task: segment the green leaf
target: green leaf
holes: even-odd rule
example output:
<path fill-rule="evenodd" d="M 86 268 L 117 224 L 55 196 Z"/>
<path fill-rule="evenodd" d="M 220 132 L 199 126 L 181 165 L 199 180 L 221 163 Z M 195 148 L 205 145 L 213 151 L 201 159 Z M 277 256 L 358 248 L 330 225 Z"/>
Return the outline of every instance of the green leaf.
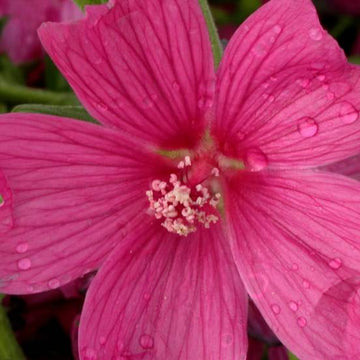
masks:
<path fill-rule="evenodd" d="M 207 26 L 209 34 L 214 58 L 215 66 L 216 67 L 218 66 L 221 60 L 223 52 L 223 49 L 214 20 L 208 4 L 208 0 L 199 0 L 199 3 L 206 21 Z"/>
<path fill-rule="evenodd" d="M 298 358 L 296 356 L 289 352 L 289 360 L 298 360 Z"/>
<path fill-rule="evenodd" d="M 354 64 L 360 64 L 360 56 L 358 55 L 354 55 L 356 56 L 351 56 L 348 58 L 349 62 L 353 63 Z"/>
<path fill-rule="evenodd" d="M 94 123 L 99 124 L 94 118 L 92 118 L 82 106 L 56 106 L 52 105 L 32 104 L 22 104 L 24 105 L 19 105 L 13 108 L 11 112 L 33 113 L 36 113 L 52 115 L 76 119 Z"/>
<path fill-rule="evenodd" d="M 71 91 L 71 89 L 67 82 L 55 65 L 49 56 L 45 56 L 45 87 L 50 90 L 57 91 Z"/>
<path fill-rule="evenodd" d="M 10 324 L 5 311 L 1 303 L 2 295 L 0 295 L 0 360 L 25 360 L 25 357 L 19 345 L 16 340 L 11 328 Z"/>
<path fill-rule="evenodd" d="M 0 17 L 0 35 L 3 30 L 5 25 L 6 25 L 8 18 L 7 16 L 2 16 L 4 17 Z"/>
<path fill-rule="evenodd" d="M 2 79 L 10 83 L 20 84 L 24 84 L 25 82 L 24 76 L 19 67 L 12 63 L 10 59 L 5 55 L 1 55 L 0 58 L 0 71 Z"/>
<path fill-rule="evenodd" d="M 94 5 L 103 4 L 108 2 L 108 0 L 72 0 L 82 9 L 83 9 L 85 5 Z"/>

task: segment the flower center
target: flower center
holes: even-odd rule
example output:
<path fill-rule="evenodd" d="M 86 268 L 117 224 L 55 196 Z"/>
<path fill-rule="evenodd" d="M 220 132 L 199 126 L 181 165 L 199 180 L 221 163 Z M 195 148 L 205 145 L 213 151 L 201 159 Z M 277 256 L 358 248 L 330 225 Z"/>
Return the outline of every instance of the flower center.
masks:
<path fill-rule="evenodd" d="M 162 220 L 161 225 L 171 233 L 175 233 L 182 236 L 186 236 L 190 233 L 195 232 L 199 225 L 209 228 L 212 223 L 216 223 L 219 219 L 217 207 L 221 197 L 220 193 L 211 191 L 211 187 L 206 185 L 211 183 L 210 178 L 219 176 L 219 170 L 215 167 L 209 168 L 208 164 L 205 165 L 201 163 L 197 165 L 197 169 L 192 169 L 192 163 L 189 156 L 185 156 L 184 160 L 180 161 L 177 166 L 178 170 L 178 175 L 171 173 L 167 182 L 156 179 L 152 181 L 151 189 L 146 192 L 150 205 L 150 210 L 156 219 Z"/>

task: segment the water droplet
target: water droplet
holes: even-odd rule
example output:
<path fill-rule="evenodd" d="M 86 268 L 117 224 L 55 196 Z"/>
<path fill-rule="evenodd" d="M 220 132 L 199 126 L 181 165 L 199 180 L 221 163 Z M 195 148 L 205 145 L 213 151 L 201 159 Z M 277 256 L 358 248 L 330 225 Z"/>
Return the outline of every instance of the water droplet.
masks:
<path fill-rule="evenodd" d="M 22 258 L 24 259 L 20 259 L 17 263 L 18 268 L 21 270 L 27 270 L 31 268 L 31 260 L 28 258 Z"/>
<path fill-rule="evenodd" d="M 299 327 L 304 328 L 307 324 L 307 320 L 303 317 L 299 317 L 297 320 L 297 323 Z"/>
<path fill-rule="evenodd" d="M 318 41 L 322 39 L 323 35 L 323 31 L 319 28 L 311 28 L 309 31 L 309 35 L 312 40 Z"/>
<path fill-rule="evenodd" d="M 294 263 L 292 266 L 292 269 L 295 271 L 297 271 L 299 268 L 298 264 Z"/>
<path fill-rule="evenodd" d="M 150 298 L 150 293 L 146 293 L 143 295 L 144 299 L 145 300 L 149 300 Z"/>
<path fill-rule="evenodd" d="M 295 312 L 298 310 L 298 304 L 294 301 L 290 301 L 289 304 L 288 303 L 290 309 Z"/>
<path fill-rule="evenodd" d="M 333 92 L 329 92 L 327 93 L 327 97 L 329 100 L 333 100 L 335 98 L 335 94 Z"/>
<path fill-rule="evenodd" d="M 27 291 L 32 293 L 33 291 L 34 293 L 34 287 L 32 285 L 28 285 L 30 286 L 27 286 Z"/>
<path fill-rule="evenodd" d="M 307 117 L 302 117 L 298 122 L 298 130 L 301 136 L 308 138 L 314 136 L 318 131 L 318 126 L 316 122 L 313 118 Z"/>
<path fill-rule="evenodd" d="M 230 333 L 226 333 L 221 336 L 221 345 L 225 347 L 231 346 L 233 343 L 233 339 L 234 341 L 233 335 Z"/>
<path fill-rule="evenodd" d="M 236 134 L 237 138 L 237 140 L 244 140 L 246 136 L 246 134 L 244 132 L 240 131 L 239 130 Z"/>
<path fill-rule="evenodd" d="M 335 259 L 331 259 L 328 263 L 328 264 L 331 268 L 336 270 L 340 268 L 342 266 L 342 262 L 341 259 L 337 258 L 333 258 Z"/>
<path fill-rule="evenodd" d="M 49 280 L 48 285 L 50 289 L 55 289 L 59 287 L 60 285 L 60 284 L 59 280 L 54 278 L 54 279 Z"/>
<path fill-rule="evenodd" d="M 96 106 L 97 106 L 98 110 L 104 112 L 108 110 L 108 106 L 102 102 L 98 102 Z"/>
<path fill-rule="evenodd" d="M 153 102 L 152 98 L 148 97 L 145 97 L 143 100 L 143 106 L 146 108 L 150 108 L 154 106 L 154 102 Z"/>
<path fill-rule="evenodd" d="M 273 31 L 278 34 L 281 32 L 282 28 L 280 25 L 276 25 L 273 27 Z"/>
<path fill-rule="evenodd" d="M 323 81 L 325 80 L 325 75 L 320 74 L 320 75 L 317 76 L 317 79 L 322 82 Z"/>
<path fill-rule="evenodd" d="M 102 336 L 100 336 L 99 341 L 100 345 L 104 345 L 106 342 L 106 337 Z"/>
<path fill-rule="evenodd" d="M 84 360 L 97 360 L 97 354 L 95 350 L 90 348 L 86 348 L 86 350 L 85 348 L 83 352 L 84 358 Z"/>
<path fill-rule="evenodd" d="M 359 116 L 359 111 L 355 109 L 353 105 L 347 102 L 343 102 L 340 107 L 339 118 L 346 124 L 351 124 L 357 120 Z"/>
<path fill-rule="evenodd" d="M 24 242 L 23 243 L 19 243 L 16 247 L 16 252 L 20 254 L 23 253 L 25 253 L 28 249 L 28 243 Z"/>
<path fill-rule="evenodd" d="M 142 348 L 147 349 L 152 349 L 154 346 L 154 340 L 152 336 L 145 334 L 141 336 L 139 341 Z"/>
<path fill-rule="evenodd" d="M 172 86 L 175 91 L 179 91 L 180 90 L 180 86 L 176 81 L 174 82 L 173 82 Z"/>
<path fill-rule="evenodd" d="M 267 167 L 268 163 L 268 161 L 265 154 L 259 149 L 250 149 L 246 154 L 246 158 L 245 162 L 247 167 L 252 171 L 259 171 Z"/>
<path fill-rule="evenodd" d="M 310 287 L 310 283 L 306 280 L 303 280 L 303 284 L 302 282 L 304 288 L 307 289 L 311 288 Z"/>
<path fill-rule="evenodd" d="M 271 305 L 271 309 L 275 315 L 276 315 L 280 314 L 281 310 L 280 306 L 276 304 L 272 304 L 274 305 Z"/>
<path fill-rule="evenodd" d="M 310 82 L 310 80 L 306 78 L 299 78 L 301 79 L 297 79 L 296 81 L 301 87 L 305 89 L 306 88 L 309 86 Z"/>
<path fill-rule="evenodd" d="M 205 97 L 200 97 L 198 101 L 198 108 L 201 109 L 207 109 L 211 108 L 213 104 L 213 100 L 212 98 L 208 96 L 203 96 Z"/>
<path fill-rule="evenodd" d="M 94 64 L 98 65 L 102 63 L 103 60 L 102 57 L 96 57 L 94 60 Z"/>

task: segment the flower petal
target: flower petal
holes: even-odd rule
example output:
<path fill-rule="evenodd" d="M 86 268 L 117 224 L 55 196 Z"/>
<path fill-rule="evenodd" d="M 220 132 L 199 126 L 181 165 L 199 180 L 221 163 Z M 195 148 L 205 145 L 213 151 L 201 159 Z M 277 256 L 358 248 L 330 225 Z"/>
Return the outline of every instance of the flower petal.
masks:
<path fill-rule="evenodd" d="M 319 23 L 314 7 L 310 0 L 271 0 L 241 25 L 227 47 L 219 71 L 217 120 L 214 131 L 218 136 L 225 150 L 233 156 L 244 158 L 255 149 L 264 153 L 270 166 L 283 168 L 316 166 L 346 158 L 360 152 L 360 71 L 359 67 L 348 64 L 344 54 L 335 41 L 324 31 Z"/>
<path fill-rule="evenodd" d="M 0 170 L 0 234 L 9 230 L 13 225 L 12 208 L 13 204 L 12 199 L 12 194 L 10 189 L 4 176 Z"/>
<path fill-rule="evenodd" d="M 89 359 L 105 360 L 121 358 L 132 359 L 175 359 L 180 360 L 191 359 L 220 359 L 224 360 L 245 359 L 247 350 L 246 327 L 246 308 L 247 298 L 221 231 L 217 225 L 208 230 L 198 230 L 196 234 L 183 238 L 171 234 L 162 228 L 146 224 L 142 229 L 130 233 L 123 243 L 117 247 L 102 267 L 89 289 L 80 324 L 80 354 L 82 360 Z"/>
<path fill-rule="evenodd" d="M 308 172 L 301 174 L 289 172 L 270 173 L 264 174 L 253 174 L 247 178 L 238 179 L 229 184 L 232 196 L 228 198 L 228 212 L 235 236 L 233 244 L 234 257 L 247 290 L 268 323 L 284 345 L 302 359 L 342 359 L 347 360 L 360 358 L 359 342 L 360 338 L 360 227 L 360 185 L 357 181 L 334 174 Z"/>
<path fill-rule="evenodd" d="M 151 178 L 148 164 L 152 162 L 151 157 L 136 150 L 136 145 L 128 146 L 129 140 L 125 142 L 123 137 L 113 130 L 79 121 L 35 114 L 9 114 L 0 116 L 0 169 L 5 174 L 13 199 L 13 215 L 14 221 L 12 229 L 1 235 L 0 248 L 0 291 L 10 293 L 22 293 L 42 291 L 57 287 L 97 267 L 109 252 L 127 232 L 132 223 L 142 216 L 147 208 L 145 192 Z"/>
<path fill-rule="evenodd" d="M 204 126 L 204 114 L 212 102 L 214 90 L 214 70 L 210 43 L 205 22 L 198 4 L 196 0 L 144 0 L 116 0 L 108 5 L 88 7 L 86 20 L 72 24 L 44 24 L 39 31 L 42 42 L 48 52 L 67 79 L 91 115 L 103 123 L 115 127 L 153 143 L 165 145 L 189 146 L 196 141 L 200 131 Z"/>
<path fill-rule="evenodd" d="M 320 168 L 321 170 L 329 172 L 333 172 L 347 176 L 355 179 L 360 180 L 360 154 L 351 157 L 325 166 Z"/>

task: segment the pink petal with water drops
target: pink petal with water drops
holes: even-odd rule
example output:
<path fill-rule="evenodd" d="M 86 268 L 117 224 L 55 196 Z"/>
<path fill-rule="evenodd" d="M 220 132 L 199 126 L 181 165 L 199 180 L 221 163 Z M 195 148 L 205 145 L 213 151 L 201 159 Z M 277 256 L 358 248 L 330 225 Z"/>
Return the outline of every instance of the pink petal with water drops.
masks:
<path fill-rule="evenodd" d="M 348 64 L 344 53 L 320 25 L 313 5 L 310 0 L 273 0 L 262 7 L 242 24 L 231 40 L 227 47 L 220 67 L 217 87 L 219 92 L 216 122 L 213 131 L 220 139 L 220 144 L 229 155 L 246 159 L 248 152 L 255 149 L 266 157 L 268 165 L 274 167 L 303 167 L 316 166 L 346 158 L 360 152 L 360 99 L 358 95 L 360 91 L 360 69 L 353 65 Z"/>
<path fill-rule="evenodd" d="M 75 24 L 44 24 L 39 32 L 43 44 L 49 54 L 70 83 L 84 105 L 93 116 L 104 124 L 121 129 L 144 140 L 164 146 L 189 146 L 196 142 L 205 123 L 204 115 L 212 104 L 215 85 L 211 48 L 204 19 L 197 1 L 193 0 L 145 1 L 131 0 L 115 1 L 108 5 L 87 7 L 86 19 Z"/>
<path fill-rule="evenodd" d="M 10 230 L 13 225 L 12 209 L 13 205 L 12 198 L 12 194 L 5 177 L 0 170 L 0 234 L 9 230 Z"/>
<path fill-rule="evenodd" d="M 304 172 L 302 174 L 289 172 L 277 173 L 249 174 L 228 184 L 231 197 L 227 197 L 228 215 L 234 231 L 232 240 L 233 252 L 238 268 L 249 294 L 274 332 L 285 346 L 301 359 L 308 360 L 313 359 L 324 360 L 341 358 L 347 360 L 360 358 L 360 314 L 358 310 L 360 303 L 360 185 L 357 181 L 335 174 Z"/>
<path fill-rule="evenodd" d="M 102 360 L 128 358 L 135 359 L 157 359 L 198 360 L 220 359 L 224 360 L 245 359 L 247 350 L 246 321 L 246 309 L 247 297 L 228 249 L 226 241 L 219 226 L 215 225 L 209 230 L 199 230 L 195 233 L 181 238 L 167 232 L 156 224 L 153 226 L 145 223 L 143 228 L 135 230 L 127 236 L 122 244 L 114 250 L 90 286 L 85 303 L 80 324 L 80 338 L 79 349 L 82 360 L 96 359 Z"/>
<path fill-rule="evenodd" d="M 340 174 L 359 180 L 360 180 L 360 154 L 351 157 L 322 167 L 320 169 L 324 171 L 334 172 Z"/>
<path fill-rule="evenodd" d="M 136 144 L 130 145 L 118 132 L 95 125 L 73 120 L 35 114 L 8 114 L 0 116 L 0 168 L 6 177 L 8 185 L 12 192 L 14 225 L 11 230 L 1 235 L 0 250 L 0 290 L 9 293 L 20 293 L 37 292 L 55 288 L 96 268 L 102 263 L 106 255 L 114 248 L 138 217 L 142 217 L 148 205 L 144 195 L 154 174 L 154 169 L 149 170 L 148 164 L 156 162 L 140 150 L 134 151 Z"/>

